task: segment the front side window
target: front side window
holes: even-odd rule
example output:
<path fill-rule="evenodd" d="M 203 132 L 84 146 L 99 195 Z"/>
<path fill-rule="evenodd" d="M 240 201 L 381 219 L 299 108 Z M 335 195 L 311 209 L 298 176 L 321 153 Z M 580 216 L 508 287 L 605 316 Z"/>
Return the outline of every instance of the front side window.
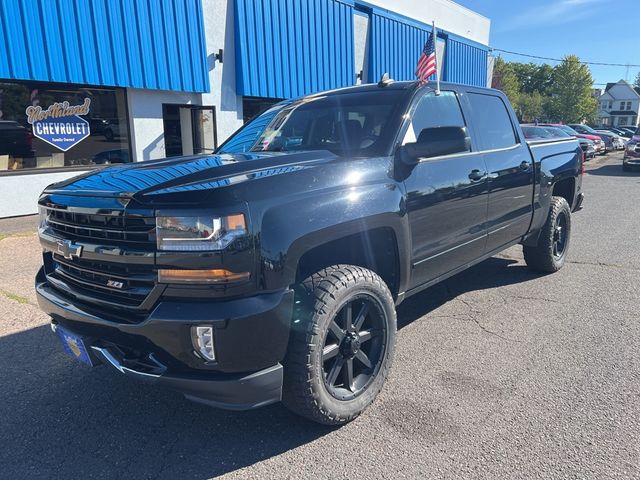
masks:
<path fill-rule="evenodd" d="M 485 94 L 470 93 L 468 97 L 471 104 L 475 131 L 478 136 L 477 140 L 481 150 L 490 150 L 508 148 L 518 144 L 515 134 L 513 126 L 506 106 L 501 98 L 497 96 Z"/>
<path fill-rule="evenodd" d="M 422 96 L 413 114 L 410 126 L 404 137 L 403 144 L 414 142 L 416 141 L 423 129 L 441 127 L 465 127 L 465 121 L 455 92 L 449 91 L 443 91 L 438 95 L 433 92 L 428 92 Z"/>
<path fill-rule="evenodd" d="M 0 174 L 18 173 L 40 169 L 90 166 L 130 162 L 125 89 L 88 88 L 42 82 L 0 81 Z"/>
<path fill-rule="evenodd" d="M 398 89 L 346 93 L 304 98 L 274 106 L 247 124 L 221 146 L 218 153 L 269 152 L 327 150 L 339 156 L 348 155 L 358 157 L 387 155 L 400 123 L 406 104 L 407 92 Z"/>

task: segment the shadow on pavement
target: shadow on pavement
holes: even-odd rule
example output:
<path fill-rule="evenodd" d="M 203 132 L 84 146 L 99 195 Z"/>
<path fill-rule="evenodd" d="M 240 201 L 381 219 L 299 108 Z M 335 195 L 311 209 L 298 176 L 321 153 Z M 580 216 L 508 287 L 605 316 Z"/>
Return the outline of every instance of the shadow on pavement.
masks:
<path fill-rule="evenodd" d="M 164 478 L 203 479 L 235 471 L 318 439 L 333 430 L 306 421 L 290 413 L 279 404 L 249 412 L 227 412 L 189 402 L 176 393 L 131 381 L 103 368 L 90 369 L 79 364 L 63 353 L 48 325 L 0 338 L 0 406 L 0 425 L 3 447 L 0 451 L 0 460 L 5 478 L 121 478 Z M 521 265 L 510 266 L 515 260 L 492 258 L 440 285 L 431 288 L 405 301 L 399 308 L 399 327 L 405 326 L 462 293 L 526 281 L 537 277 Z"/>
<path fill-rule="evenodd" d="M 485 261 L 453 277 L 407 299 L 398 308 L 398 329 L 403 328 L 419 318 L 466 292 L 481 290 L 525 282 L 539 277 L 542 275 L 529 269 L 523 264 L 518 264 L 518 260 L 499 257 L 491 257 Z"/>
<path fill-rule="evenodd" d="M 622 164 L 621 162 L 618 164 L 606 164 L 594 169 L 589 169 L 584 172 L 590 175 L 604 176 L 627 177 L 640 177 L 640 169 L 635 169 L 631 171 L 624 171 L 622 168 Z"/>

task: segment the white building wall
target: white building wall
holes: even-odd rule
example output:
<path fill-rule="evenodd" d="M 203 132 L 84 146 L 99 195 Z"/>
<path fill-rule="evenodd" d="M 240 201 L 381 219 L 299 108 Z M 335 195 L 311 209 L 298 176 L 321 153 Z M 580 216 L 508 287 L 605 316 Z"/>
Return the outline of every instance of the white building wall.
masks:
<path fill-rule="evenodd" d="M 45 187 L 52 183 L 59 182 L 80 174 L 85 172 L 75 171 L 73 172 L 66 172 L 43 174 L 9 175 L 10 176 L 0 177 L 0 218 L 33 214 L 37 213 L 37 200 Z"/>
<path fill-rule="evenodd" d="M 428 24 L 435 22 L 437 27 L 485 45 L 489 45 L 490 23 L 489 19 L 450 0 L 374 0 L 369 3 Z"/>

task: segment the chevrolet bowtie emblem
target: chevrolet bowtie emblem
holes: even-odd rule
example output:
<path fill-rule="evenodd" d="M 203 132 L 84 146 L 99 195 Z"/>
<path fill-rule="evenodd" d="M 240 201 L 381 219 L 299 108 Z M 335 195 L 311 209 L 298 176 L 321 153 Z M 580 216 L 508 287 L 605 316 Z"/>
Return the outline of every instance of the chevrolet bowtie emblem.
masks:
<path fill-rule="evenodd" d="M 82 246 L 74 243 L 70 240 L 58 240 L 57 243 L 57 252 L 65 258 L 70 260 L 74 258 L 80 257 L 82 252 Z"/>

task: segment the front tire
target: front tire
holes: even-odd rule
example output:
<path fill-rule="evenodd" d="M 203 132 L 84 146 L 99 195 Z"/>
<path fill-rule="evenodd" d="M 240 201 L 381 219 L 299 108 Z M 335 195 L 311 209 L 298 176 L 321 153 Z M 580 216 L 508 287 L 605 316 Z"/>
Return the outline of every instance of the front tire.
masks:
<path fill-rule="evenodd" d="M 534 270 L 551 273 L 558 271 L 564 264 L 569 246 L 571 229 L 571 210 L 566 200 L 562 197 L 553 196 L 551 202 L 548 217 L 542 229 L 536 246 L 523 246 L 524 259 L 527 265 Z"/>
<path fill-rule="evenodd" d="M 365 268 L 349 265 L 335 265 L 322 270 L 305 279 L 297 288 L 296 306 L 288 350 L 284 363 L 283 404 L 293 412 L 316 422 L 328 425 L 341 425 L 353 420 L 372 403 L 382 388 L 391 367 L 394 349 L 396 329 L 396 315 L 394 301 L 388 287 L 378 275 Z"/>

